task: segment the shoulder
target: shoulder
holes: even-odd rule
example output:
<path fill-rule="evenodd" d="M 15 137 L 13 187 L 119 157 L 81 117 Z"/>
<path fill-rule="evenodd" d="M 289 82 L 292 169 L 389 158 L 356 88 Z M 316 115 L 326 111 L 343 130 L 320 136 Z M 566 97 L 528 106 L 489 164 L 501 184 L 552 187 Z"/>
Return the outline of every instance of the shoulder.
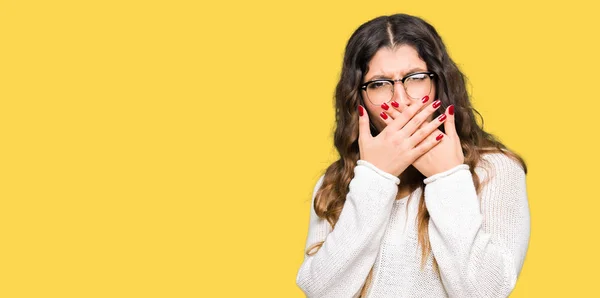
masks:
<path fill-rule="evenodd" d="M 499 180 L 497 179 L 516 181 L 525 179 L 525 171 L 523 165 L 516 159 L 509 155 L 509 151 L 500 152 L 485 153 L 480 156 L 480 159 L 475 169 L 475 172 L 479 177 L 482 182 L 492 180 Z"/>
<path fill-rule="evenodd" d="M 326 174 L 322 174 L 317 180 L 314 187 L 312 197 L 313 199 L 313 201 L 316 194 L 316 193 L 320 188 L 322 186 L 325 175 Z"/>

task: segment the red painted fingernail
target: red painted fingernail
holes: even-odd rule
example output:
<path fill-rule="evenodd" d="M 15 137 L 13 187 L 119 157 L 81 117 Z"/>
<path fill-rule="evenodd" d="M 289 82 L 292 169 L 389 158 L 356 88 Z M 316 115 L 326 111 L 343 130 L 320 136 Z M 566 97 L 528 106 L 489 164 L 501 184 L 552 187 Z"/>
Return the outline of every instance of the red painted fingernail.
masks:
<path fill-rule="evenodd" d="M 428 97 L 427 95 L 422 98 L 422 103 L 426 103 L 429 99 L 429 95 Z"/>
<path fill-rule="evenodd" d="M 448 110 L 448 111 L 450 115 L 454 115 L 454 105 L 451 105 Z"/>
<path fill-rule="evenodd" d="M 439 134 L 436 138 L 436 141 L 439 141 L 443 138 L 443 134 Z"/>
<path fill-rule="evenodd" d="M 446 114 L 443 114 L 439 116 L 438 119 L 440 122 L 444 121 L 446 118 Z"/>
<path fill-rule="evenodd" d="M 388 116 L 385 112 L 381 112 L 380 116 L 385 120 L 389 117 Z"/>
<path fill-rule="evenodd" d="M 441 102 L 442 101 L 438 100 L 436 101 L 432 104 L 433 108 L 438 108 L 441 104 Z"/>
<path fill-rule="evenodd" d="M 384 102 L 381 106 L 384 110 L 388 110 L 389 108 L 389 106 L 385 103 Z"/>
<path fill-rule="evenodd" d="M 391 103 L 393 107 L 398 108 L 399 106 L 399 105 L 396 101 L 392 101 Z"/>
<path fill-rule="evenodd" d="M 359 116 L 363 116 L 364 112 L 363 107 L 359 105 L 358 107 L 359 115 Z"/>

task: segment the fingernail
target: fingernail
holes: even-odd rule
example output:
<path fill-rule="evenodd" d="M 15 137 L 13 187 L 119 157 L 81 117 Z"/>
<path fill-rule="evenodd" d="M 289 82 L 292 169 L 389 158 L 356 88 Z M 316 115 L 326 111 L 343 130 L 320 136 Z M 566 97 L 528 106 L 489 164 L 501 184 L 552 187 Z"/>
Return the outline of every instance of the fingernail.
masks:
<path fill-rule="evenodd" d="M 438 119 L 440 122 L 444 121 L 446 118 L 446 114 L 443 114 L 439 116 Z"/>
<path fill-rule="evenodd" d="M 363 107 L 359 105 L 358 108 L 359 116 L 363 116 L 364 112 Z"/>
<path fill-rule="evenodd" d="M 436 101 L 432 104 L 433 108 L 438 108 L 441 104 L 441 102 L 442 101 L 438 100 Z"/>
<path fill-rule="evenodd" d="M 384 102 L 381 106 L 384 110 L 388 110 L 389 108 L 389 106 L 385 103 Z"/>
<path fill-rule="evenodd" d="M 448 111 L 450 115 L 454 115 L 454 105 L 451 105 L 448 110 Z"/>
<path fill-rule="evenodd" d="M 393 107 L 398 108 L 399 106 L 399 105 L 396 101 L 392 101 L 391 103 Z"/>
<path fill-rule="evenodd" d="M 443 134 L 439 134 L 436 138 L 436 141 L 439 141 L 443 138 Z"/>
<path fill-rule="evenodd" d="M 380 116 L 385 120 L 389 117 L 388 116 L 385 112 L 381 112 Z"/>
<path fill-rule="evenodd" d="M 429 99 L 429 95 L 428 97 L 427 95 L 422 98 L 422 103 L 426 103 Z"/>

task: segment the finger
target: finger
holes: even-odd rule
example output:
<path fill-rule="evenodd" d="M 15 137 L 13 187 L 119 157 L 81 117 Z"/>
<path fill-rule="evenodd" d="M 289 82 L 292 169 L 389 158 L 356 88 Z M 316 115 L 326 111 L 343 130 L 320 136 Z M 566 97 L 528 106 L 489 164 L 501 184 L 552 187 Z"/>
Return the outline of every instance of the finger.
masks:
<path fill-rule="evenodd" d="M 388 122 L 401 116 L 401 112 L 402 110 L 399 103 L 395 101 L 392 101 L 389 106 L 387 103 L 384 103 L 380 106 L 389 117 L 387 118 L 392 118 L 388 121 L 386 121 L 386 124 L 390 124 Z M 404 106 L 403 109 L 406 109 L 406 106 Z M 382 114 L 382 118 L 384 117 Z"/>
<path fill-rule="evenodd" d="M 412 151 L 414 155 L 412 156 L 416 159 L 428 152 L 433 148 L 439 144 L 444 139 L 445 135 L 438 130 L 432 133 L 424 140 L 415 147 Z"/>
<path fill-rule="evenodd" d="M 388 126 L 393 120 L 393 119 L 386 111 L 382 111 L 379 115 L 379 116 Z"/>
<path fill-rule="evenodd" d="M 441 106 L 441 101 L 436 99 L 433 103 L 426 107 L 416 115 L 409 120 L 406 124 L 401 130 L 405 135 L 409 136 L 413 135 L 416 130 L 426 121 L 429 116 Z"/>
<path fill-rule="evenodd" d="M 419 128 L 409 137 L 407 141 L 408 141 L 411 147 L 415 146 L 421 142 L 427 137 L 429 136 L 437 130 L 439 133 L 438 127 L 442 125 L 447 119 L 446 113 L 441 115 L 429 122 L 424 124 Z"/>
<path fill-rule="evenodd" d="M 394 118 L 394 120 L 391 124 L 386 127 L 393 131 L 398 131 L 408 123 L 427 102 L 429 102 L 429 98 L 430 97 L 426 96 L 416 103 L 411 105 L 404 109 L 402 111 L 398 117 Z"/>
<path fill-rule="evenodd" d="M 401 113 L 409 107 L 405 104 L 401 102 L 399 103 L 395 101 L 392 101 L 392 106 L 394 107 Z M 429 97 L 427 96 L 426 97 L 428 102 Z M 422 99 L 423 100 L 425 97 Z"/>
<path fill-rule="evenodd" d="M 362 105 L 358 105 L 359 123 L 359 139 L 372 138 L 369 125 L 369 119 L 368 114 L 365 109 Z"/>
<path fill-rule="evenodd" d="M 449 137 L 453 138 L 457 136 L 458 135 L 456 129 L 455 122 L 454 109 L 455 109 L 454 105 L 450 105 L 447 109 L 445 114 L 447 115 L 447 119 L 444 124 L 444 128 L 445 132 Z"/>

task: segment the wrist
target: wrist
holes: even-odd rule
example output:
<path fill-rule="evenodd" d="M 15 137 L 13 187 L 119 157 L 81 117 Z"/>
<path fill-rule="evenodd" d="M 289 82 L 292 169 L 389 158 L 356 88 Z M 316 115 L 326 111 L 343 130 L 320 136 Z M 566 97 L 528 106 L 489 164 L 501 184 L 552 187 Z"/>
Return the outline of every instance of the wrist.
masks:
<path fill-rule="evenodd" d="M 430 176 L 423 180 L 424 183 L 427 184 L 431 183 L 437 180 L 451 175 L 456 172 L 463 170 L 465 170 L 469 171 L 470 167 L 466 164 L 459 164 L 447 170 L 436 173 Z"/>
<path fill-rule="evenodd" d="M 397 185 L 401 184 L 400 183 L 400 179 L 396 176 L 383 170 L 382 170 L 371 163 L 365 160 L 358 160 L 357 162 L 357 166 L 364 166 L 372 170 L 377 173 L 383 177 L 392 181 Z"/>

